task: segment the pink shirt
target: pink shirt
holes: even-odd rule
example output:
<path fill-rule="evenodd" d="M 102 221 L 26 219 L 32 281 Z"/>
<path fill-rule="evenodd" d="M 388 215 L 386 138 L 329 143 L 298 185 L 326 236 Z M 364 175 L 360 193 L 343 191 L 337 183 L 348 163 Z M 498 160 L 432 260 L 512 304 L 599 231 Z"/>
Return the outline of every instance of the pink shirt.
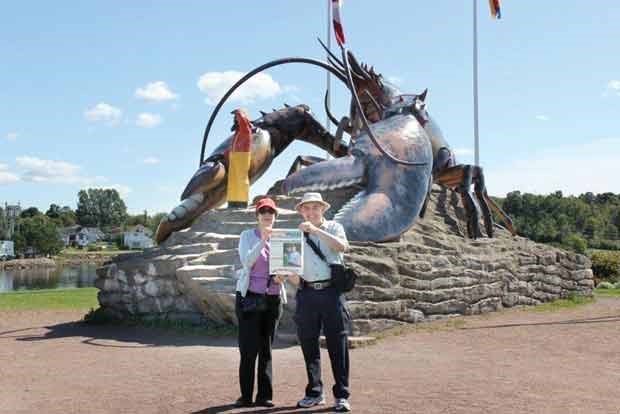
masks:
<path fill-rule="evenodd" d="M 270 241 L 267 240 L 256 261 L 251 270 L 249 277 L 250 277 L 248 290 L 255 293 L 262 294 L 266 293 L 270 295 L 280 295 L 280 286 L 272 281 L 268 288 L 267 286 L 269 279 L 269 265 L 270 245 Z M 260 233 L 258 229 L 255 229 L 255 234 L 260 241 Z"/>

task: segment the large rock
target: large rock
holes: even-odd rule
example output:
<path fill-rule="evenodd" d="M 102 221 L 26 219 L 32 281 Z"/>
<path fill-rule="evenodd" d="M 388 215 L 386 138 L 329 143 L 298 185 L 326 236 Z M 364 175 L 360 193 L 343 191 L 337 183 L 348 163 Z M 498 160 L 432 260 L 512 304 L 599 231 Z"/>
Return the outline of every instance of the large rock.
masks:
<path fill-rule="evenodd" d="M 434 186 L 426 215 L 396 242 L 384 243 L 354 243 L 345 256 L 347 261 L 360 275 L 356 288 L 348 296 L 354 335 L 362 335 L 396 326 L 458 315 L 470 315 L 521 305 L 533 305 L 575 295 L 591 295 L 593 286 L 591 263 L 586 257 L 516 237 L 498 226 L 493 238 L 468 239 L 458 195 L 448 190 Z M 236 250 L 240 231 L 256 226 L 253 209 L 220 209 L 205 213 L 188 229 L 175 233 L 161 245 L 139 254 L 121 256 L 98 269 L 99 300 L 103 311 L 118 318 L 139 316 L 186 320 L 198 323 L 234 324 L 234 275 L 240 264 Z M 292 209 L 299 198 L 274 195 L 279 207 L 284 207 L 277 218 L 276 227 L 295 227 L 302 220 Z M 325 195 L 332 206 L 328 216 L 334 213 L 353 193 L 349 190 Z M 295 304 L 293 287 L 288 287 L 289 303 L 282 324 L 284 330 L 294 328 L 291 317 Z"/>

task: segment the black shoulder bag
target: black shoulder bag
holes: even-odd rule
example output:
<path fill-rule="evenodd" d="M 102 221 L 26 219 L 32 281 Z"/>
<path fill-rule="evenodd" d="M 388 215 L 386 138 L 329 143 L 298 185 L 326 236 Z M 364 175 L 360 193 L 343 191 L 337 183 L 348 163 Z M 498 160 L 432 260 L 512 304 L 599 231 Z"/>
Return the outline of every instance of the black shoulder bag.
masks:
<path fill-rule="evenodd" d="M 340 292 L 349 292 L 354 288 L 357 277 L 356 272 L 352 269 L 341 264 L 331 264 L 328 262 L 318 246 L 310 239 L 308 233 L 304 233 L 305 238 L 307 243 L 318 256 L 329 265 L 331 273 L 331 281 L 334 287 Z"/>

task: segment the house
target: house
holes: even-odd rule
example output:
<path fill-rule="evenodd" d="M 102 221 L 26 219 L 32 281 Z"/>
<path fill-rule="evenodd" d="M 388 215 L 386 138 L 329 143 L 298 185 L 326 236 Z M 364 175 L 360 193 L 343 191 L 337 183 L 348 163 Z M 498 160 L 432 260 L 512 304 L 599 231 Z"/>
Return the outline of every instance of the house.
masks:
<path fill-rule="evenodd" d="M 78 225 L 71 226 L 65 227 L 59 230 L 61 240 L 63 241 L 65 247 L 72 246 L 76 244 L 76 235 L 82 227 Z"/>
<path fill-rule="evenodd" d="M 66 246 L 76 246 L 81 248 L 104 239 L 105 235 L 99 228 L 93 227 L 82 227 L 77 225 L 63 228 L 61 231 L 61 237 Z"/>
<path fill-rule="evenodd" d="M 14 248 L 14 243 L 13 241 L 5 240 L 0 240 L 0 260 L 9 260 L 14 258 L 15 257 Z"/>
<path fill-rule="evenodd" d="M 131 249 L 142 249 L 147 248 L 154 247 L 155 243 L 151 237 L 152 235 L 152 231 L 142 225 L 136 225 L 132 230 L 124 232 L 123 237 L 123 245 Z"/>

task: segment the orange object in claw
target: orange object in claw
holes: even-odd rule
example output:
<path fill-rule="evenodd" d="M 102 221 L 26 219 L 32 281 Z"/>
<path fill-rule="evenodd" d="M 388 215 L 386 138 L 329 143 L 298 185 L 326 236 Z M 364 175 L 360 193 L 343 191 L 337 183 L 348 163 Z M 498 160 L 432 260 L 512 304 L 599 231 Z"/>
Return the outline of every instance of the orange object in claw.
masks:
<path fill-rule="evenodd" d="M 229 162 L 228 171 L 227 196 L 228 206 L 237 208 L 242 207 L 247 207 L 249 198 L 250 179 L 249 174 L 251 157 L 252 133 L 252 124 L 243 110 L 236 109 L 234 112 L 236 130 L 228 156 Z"/>

